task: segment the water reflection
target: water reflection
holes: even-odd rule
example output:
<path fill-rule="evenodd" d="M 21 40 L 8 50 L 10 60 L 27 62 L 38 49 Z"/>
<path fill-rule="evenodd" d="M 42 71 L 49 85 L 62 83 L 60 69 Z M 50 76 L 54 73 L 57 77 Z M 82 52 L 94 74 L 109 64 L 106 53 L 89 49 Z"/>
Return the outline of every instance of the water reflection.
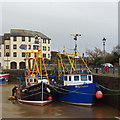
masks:
<path fill-rule="evenodd" d="M 16 101 L 17 100 L 11 101 L 9 101 L 8 98 L 11 94 L 12 87 L 15 85 L 7 85 L 2 87 L 2 112 L 3 110 L 2 114 L 3 118 L 114 118 L 114 116 L 118 116 L 119 112 L 118 110 L 106 105 L 99 103 L 99 104 L 97 103 L 92 107 L 77 106 L 73 105 L 65 104 L 67 103 L 57 102 L 51 103 L 45 106 L 37 106 L 25 104 L 22 104 Z"/>

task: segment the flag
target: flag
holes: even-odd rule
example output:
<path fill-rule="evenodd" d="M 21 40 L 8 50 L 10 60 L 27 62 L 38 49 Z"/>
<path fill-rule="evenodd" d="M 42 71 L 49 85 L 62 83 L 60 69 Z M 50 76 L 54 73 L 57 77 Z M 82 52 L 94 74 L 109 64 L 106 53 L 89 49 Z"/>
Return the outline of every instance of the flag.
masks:
<path fill-rule="evenodd" d="M 21 44 L 19 48 L 25 50 L 27 49 L 27 45 L 23 44 Z"/>

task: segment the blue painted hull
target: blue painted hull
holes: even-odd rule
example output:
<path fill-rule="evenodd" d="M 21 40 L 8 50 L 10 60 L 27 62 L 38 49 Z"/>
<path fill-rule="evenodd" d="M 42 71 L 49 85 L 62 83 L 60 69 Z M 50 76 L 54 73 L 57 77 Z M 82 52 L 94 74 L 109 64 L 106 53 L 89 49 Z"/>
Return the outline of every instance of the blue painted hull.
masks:
<path fill-rule="evenodd" d="M 94 103 L 95 95 L 95 94 L 97 90 L 97 83 L 90 83 L 92 84 L 80 85 L 75 86 L 77 85 L 69 86 L 67 86 L 68 92 L 69 90 L 68 94 L 64 94 L 64 90 L 63 93 L 59 93 L 59 100 L 65 102 L 72 103 L 70 104 L 85 105 L 92 105 Z"/>
<path fill-rule="evenodd" d="M 4 78 L 2 79 L 0 79 L 0 85 L 6 85 L 6 79 Z"/>

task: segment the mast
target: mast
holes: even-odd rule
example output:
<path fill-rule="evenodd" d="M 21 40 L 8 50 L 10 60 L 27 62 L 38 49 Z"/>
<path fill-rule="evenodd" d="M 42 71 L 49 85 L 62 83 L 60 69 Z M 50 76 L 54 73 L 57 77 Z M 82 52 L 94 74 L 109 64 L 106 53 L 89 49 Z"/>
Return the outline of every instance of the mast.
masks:
<path fill-rule="evenodd" d="M 73 58 L 74 56 L 73 60 L 74 58 L 73 63 L 75 66 L 75 72 L 76 70 L 76 63 L 77 51 L 77 37 L 82 35 L 80 34 L 71 34 L 71 36 L 74 36 L 75 43 L 74 54 Z"/>

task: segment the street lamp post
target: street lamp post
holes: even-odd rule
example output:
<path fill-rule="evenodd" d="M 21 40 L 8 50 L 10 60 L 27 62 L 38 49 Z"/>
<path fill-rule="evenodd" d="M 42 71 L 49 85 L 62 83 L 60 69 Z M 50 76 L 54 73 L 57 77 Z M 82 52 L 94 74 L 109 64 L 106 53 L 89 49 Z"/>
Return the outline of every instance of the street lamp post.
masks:
<path fill-rule="evenodd" d="M 104 65 L 105 63 L 105 46 L 106 38 L 103 38 L 102 42 L 103 40 L 103 48 L 104 60 Z M 104 71 L 105 74 L 105 69 L 103 69 Z"/>

